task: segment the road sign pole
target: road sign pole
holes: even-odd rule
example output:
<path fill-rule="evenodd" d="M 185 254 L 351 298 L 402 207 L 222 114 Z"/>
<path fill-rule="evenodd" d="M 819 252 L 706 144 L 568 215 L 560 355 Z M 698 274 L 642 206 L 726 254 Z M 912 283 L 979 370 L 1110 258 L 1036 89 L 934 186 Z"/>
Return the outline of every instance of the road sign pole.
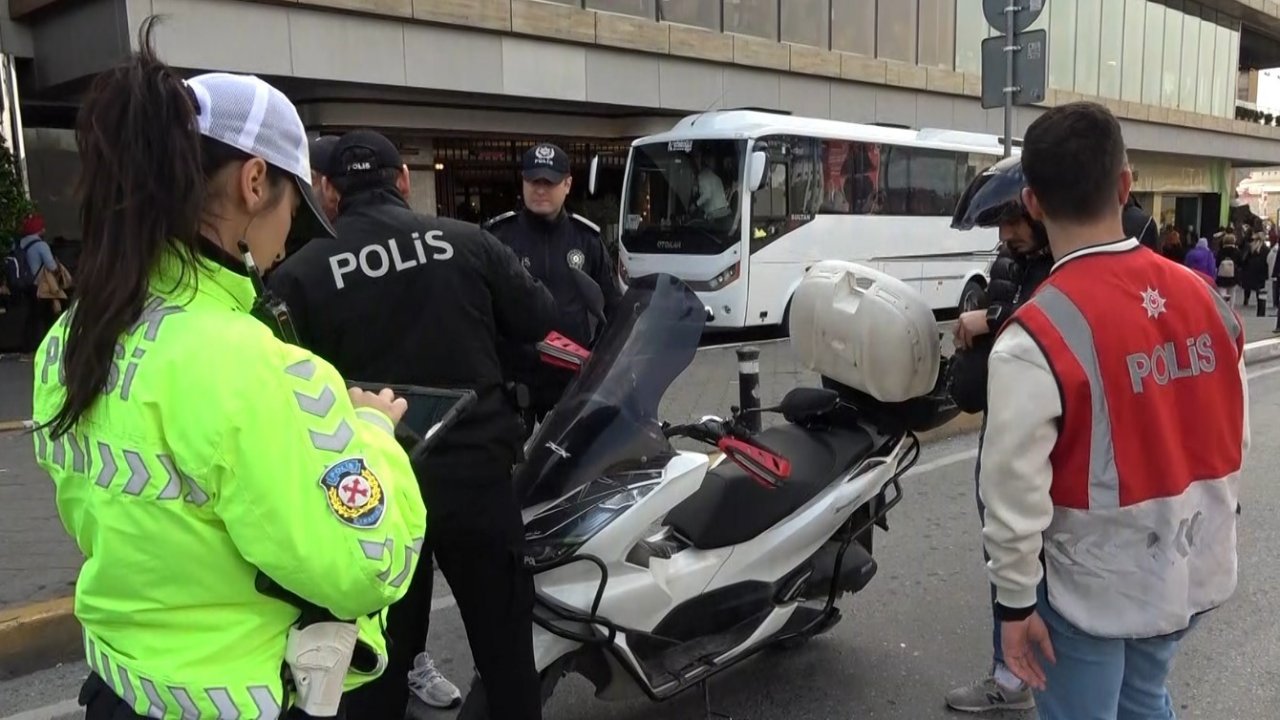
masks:
<path fill-rule="evenodd" d="M 1008 0 L 1009 4 L 1005 8 L 1006 27 L 1005 36 L 1005 49 L 1004 126 L 1004 157 L 1008 159 L 1012 154 L 1013 110 L 1015 89 L 1014 84 L 1014 54 L 1016 50 L 1015 21 L 1015 16 L 1019 8 L 1015 0 Z"/>

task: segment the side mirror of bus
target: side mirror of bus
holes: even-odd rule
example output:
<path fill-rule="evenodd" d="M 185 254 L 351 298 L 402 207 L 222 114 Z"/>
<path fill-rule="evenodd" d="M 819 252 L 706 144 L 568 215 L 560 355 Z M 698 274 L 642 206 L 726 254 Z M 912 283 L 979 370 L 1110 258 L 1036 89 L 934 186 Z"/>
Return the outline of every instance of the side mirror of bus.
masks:
<path fill-rule="evenodd" d="M 597 185 L 598 173 L 600 162 L 600 155 L 594 155 L 589 166 L 588 189 L 588 193 L 593 196 L 597 193 Z"/>
<path fill-rule="evenodd" d="M 761 151 L 756 151 L 751 154 L 748 166 L 748 186 L 751 192 L 755 192 L 760 188 L 764 178 L 767 164 L 767 156 L 765 152 Z"/>

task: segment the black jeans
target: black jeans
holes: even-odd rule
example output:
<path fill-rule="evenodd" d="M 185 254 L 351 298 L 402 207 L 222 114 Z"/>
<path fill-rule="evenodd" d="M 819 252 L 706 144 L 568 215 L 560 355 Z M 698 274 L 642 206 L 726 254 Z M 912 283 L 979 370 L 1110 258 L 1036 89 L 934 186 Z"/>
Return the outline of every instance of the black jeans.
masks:
<path fill-rule="evenodd" d="M 433 575 L 429 554 L 433 554 L 452 591 L 465 627 L 476 669 L 483 682 L 491 720 L 541 720 L 540 685 L 533 658 L 532 637 L 533 580 L 523 565 L 523 525 L 511 482 L 511 463 L 475 458 L 428 461 L 422 471 L 424 496 L 428 510 L 427 539 L 407 595 L 390 608 L 387 619 L 388 665 L 381 677 L 347 696 L 347 712 L 349 720 L 400 720 L 408 704 L 407 676 L 416 654 L 424 647 L 430 623 Z M 467 720 L 465 710 L 457 717 Z"/>

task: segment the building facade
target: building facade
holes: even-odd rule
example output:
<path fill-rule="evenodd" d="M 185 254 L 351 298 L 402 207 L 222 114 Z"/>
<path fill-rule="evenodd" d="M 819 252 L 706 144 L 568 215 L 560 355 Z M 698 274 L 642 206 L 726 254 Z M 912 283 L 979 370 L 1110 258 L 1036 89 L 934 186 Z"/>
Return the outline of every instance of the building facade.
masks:
<path fill-rule="evenodd" d="M 719 108 L 752 107 L 857 122 L 1002 133 L 1003 113 L 980 105 L 980 44 L 990 34 L 978 0 L 297 0 L 275 3 L 246 0 L 10 0 L 9 18 L 0 24 L 0 46 L 15 59 L 34 193 L 46 207 L 70 204 L 74 147 L 65 137 L 87 80 L 136 47 L 136 30 L 148 14 L 165 15 L 157 36 L 162 58 L 183 69 L 249 72 L 265 76 L 295 98 L 310 129 L 321 133 L 368 125 L 383 130 L 400 145 L 413 172 L 414 205 L 424 211 L 477 219 L 511 208 L 517 200 L 519 152 L 536 140 L 556 139 L 573 155 L 579 207 L 600 221 L 616 213 L 616 197 L 584 198 L 586 164 L 598 152 L 608 157 L 604 187 L 620 185 L 621 160 L 630 139 L 669 128 L 682 115 Z M 1167 222 L 1216 227 L 1231 201 L 1233 169 L 1280 164 L 1280 127 L 1245 118 L 1250 70 L 1280 65 L 1280 4 L 1271 0 L 1049 0 L 1033 28 L 1048 30 L 1049 84 L 1045 107 L 1084 98 L 1104 103 L 1122 119 L 1141 201 Z M 1014 113 L 1014 135 L 1018 137 L 1043 109 L 1023 106 Z"/>

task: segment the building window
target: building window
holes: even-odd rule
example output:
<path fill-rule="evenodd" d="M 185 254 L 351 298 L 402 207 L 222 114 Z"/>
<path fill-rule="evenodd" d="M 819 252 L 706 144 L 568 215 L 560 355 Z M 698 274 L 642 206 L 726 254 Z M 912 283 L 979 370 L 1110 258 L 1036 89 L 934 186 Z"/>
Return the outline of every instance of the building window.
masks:
<path fill-rule="evenodd" d="M 723 0 L 724 16 L 724 31 L 754 36 L 776 41 L 778 37 L 778 0 Z"/>
<path fill-rule="evenodd" d="M 829 27 L 830 15 L 829 0 L 781 0 L 781 37 L 782 41 L 826 49 L 830 47 Z"/>
<path fill-rule="evenodd" d="M 1050 87 L 1070 92 L 1075 89 L 1076 30 L 1077 22 L 1077 0 L 1055 0 L 1046 5 L 1050 15 L 1049 70 L 1048 69 Z"/>
<path fill-rule="evenodd" d="M 1102 0 L 1077 0 L 1077 16 L 1074 91 L 1088 95 L 1098 95 Z"/>
<path fill-rule="evenodd" d="M 1126 3 L 1115 0 L 1109 2 L 1102 0 L 1100 4 L 1101 10 L 1099 45 L 1098 95 L 1105 98 L 1120 99 L 1122 80 L 1122 62 L 1125 51 L 1125 38 L 1128 30 L 1125 17 Z M 1137 35 L 1141 36 L 1141 27 L 1139 23 Z"/>
<path fill-rule="evenodd" d="M 831 0 L 831 29 L 832 49 L 870 57 L 876 56 L 876 0 Z"/>
<path fill-rule="evenodd" d="M 586 5 L 588 9 L 600 10 L 650 19 L 656 19 L 656 0 L 586 0 Z"/>
<path fill-rule="evenodd" d="M 1141 67 L 1142 77 L 1142 87 L 1141 102 L 1151 106 L 1161 106 L 1161 91 L 1166 8 L 1159 4 L 1142 0 L 1145 5 L 1145 21 Z"/>
<path fill-rule="evenodd" d="M 1197 79 L 1199 60 L 1200 20 L 1200 6 L 1194 3 L 1186 2 L 1183 12 L 1181 62 L 1179 77 L 1177 108 L 1188 112 L 1195 111 Z"/>
<path fill-rule="evenodd" d="M 919 0 L 919 65 L 923 66 L 950 69 L 954 67 L 956 29 L 956 0 Z"/>
<path fill-rule="evenodd" d="M 881 58 L 915 64 L 917 60 L 917 1 L 905 2 L 901 0 L 881 0 L 878 5 L 878 11 L 876 19 L 877 39 L 877 55 Z"/>
<path fill-rule="evenodd" d="M 1227 95 L 1227 116 L 1233 116 L 1241 81 L 1241 77 L 1236 70 L 1239 62 L 1240 51 L 1241 25 L 1237 22 L 1233 24 L 1230 39 L 1228 88 Z M 1246 84 L 1243 89 L 1248 93 L 1248 88 Z"/>
<path fill-rule="evenodd" d="M 1208 8 L 1203 8 L 1199 37 L 1199 71 L 1196 81 L 1196 97 L 1195 112 L 1207 115 L 1213 113 L 1213 92 L 1217 35 L 1217 12 Z"/>
<path fill-rule="evenodd" d="M 990 28 L 982 13 L 982 0 L 956 0 L 955 35 L 955 69 L 960 72 L 975 74 L 981 74 L 981 44 L 990 34 Z M 1054 51 L 1051 43 L 1050 52 Z"/>
<path fill-rule="evenodd" d="M 718 3 L 701 0 L 659 0 L 658 6 L 659 20 L 710 29 L 719 31 L 721 8 Z"/>
<path fill-rule="evenodd" d="M 1121 54 L 1121 100 L 1137 103 L 1142 101 L 1143 79 L 1145 50 L 1144 45 L 1147 28 L 1145 22 L 1146 0 L 1126 0 L 1123 17 L 1123 50 Z"/>
<path fill-rule="evenodd" d="M 1179 80 L 1183 58 L 1182 46 L 1184 17 L 1181 0 L 1171 0 L 1165 12 L 1165 24 L 1160 105 L 1167 108 L 1174 108 L 1178 107 L 1179 89 Z"/>
<path fill-rule="evenodd" d="M 1215 27 L 1216 37 L 1213 68 L 1212 95 L 1212 104 L 1211 111 L 1214 116 L 1223 117 L 1230 117 L 1234 115 L 1233 109 L 1230 105 L 1230 80 L 1235 71 L 1231 50 L 1231 30 L 1225 17 L 1220 17 L 1220 23 Z"/>

